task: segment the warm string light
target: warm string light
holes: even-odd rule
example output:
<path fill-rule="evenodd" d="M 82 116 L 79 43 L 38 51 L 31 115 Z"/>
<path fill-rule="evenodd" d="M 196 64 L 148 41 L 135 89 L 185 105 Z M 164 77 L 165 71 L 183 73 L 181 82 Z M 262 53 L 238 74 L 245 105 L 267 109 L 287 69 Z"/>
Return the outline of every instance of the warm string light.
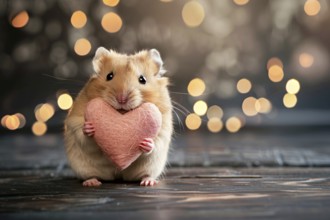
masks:
<path fill-rule="evenodd" d="M 321 9 L 321 5 L 319 1 L 317 0 L 307 0 L 304 5 L 304 9 L 305 13 L 309 16 L 313 16 L 317 15 L 320 11 Z"/>
<path fill-rule="evenodd" d="M 191 130 L 196 130 L 201 126 L 202 122 L 201 117 L 196 114 L 193 113 L 189 114 L 186 118 L 185 123 L 188 129 Z"/>
<path fill-rule="evenodd" d="M 311 54 L 305 53 L 303 53 L 299 55 L 299 61 L 300 65 L 304 68 L 308 68 L 312 66 L 314 62 L 314 58 Z"/>
<path fill-rule="evenodd" d="M 231 117 L 227 119 L 226 124 L 226 126 L 225 124 L 227 130 L 231 133 L 235 133 L 239 131 L 241 129 L 242 125 L 242 124 L 241 120 L 237 117 Z"/>
<path fill-rule="evenodd" d="M 9 129 L 10 130 L 14 130 L 19 129 L 24 127 L 26 123 L 26 120 L 24 115 L 20 113 L 15 113 L 17 114 L 10 115 L 6 115 L 1 118 L 1 125 L 5 128 Z"/>
<path fill-rule="evenodd" d="M 60 109 L 65 110 L 67 110 L 71 108 L 73 103 L 73 100 L 71 96 L 68 93 L 64 93 L 60 95 L 57 100 L 57 103 Z"/>
<path fill-rule="evenodd" d="M 245 78 L 241 78 L 243 79 L 240 79 L 237 83 L 236 87 L 238 91 L 239 92 L 243 94 L 247 93 L 251 90 L 252 86 L 252 85 L 251 81 Z"/>
<path fill-rule="evenodd" d="M 86 25 L 87 21 L 87 17 L 85 13 L 81 11 L 76 11 L 72 14 L 71 18 L 71 22 L 72 26 L 78 29 L 82 28 Z"/>
<path fill-rule="evenodd" d="M 194 1 L 190 1 L 185 4 L 182 10 L 182 18 L 185 24 L 189 27 L 194 28 L 192 27 L 197 27 L 203 22 L 205 15 L 204 9 L 202 5 L 198 2 L 193 0 Z"/>
<path fill-rule="evenodd" d="M 194 112 L 198 115 L 201 116 L 205 115 L 207 111 L 208 107 L 206 102 L 202 100 L 200 100 L 196 102 L 193 107 Z"/>
<path fill-rule="evenodd" d="M 247 5 L 245 4 L 249 3 L 249 0 L 233 0 L 234 3 L 241 6 L 243 5 Z"/>
<path fill-rule="evenodd" d="M 28 24 L 29 20 L 29 13 L 28 15 L 27 11 L 22 11 L 18 13 L 11 21 L 12 26 L 16 28 L 22 28 L 26 26 Z"/>
<path fill-rule="evenodd" d="M 74 51 L 75 51 L 77 55 L 82 56 L 84 56 L 88 54 L 91 50 L 91 43 L 89 42 L 90 41 L 84 38 L 82 38 L 77 40 L 74 46 Z"/>
<path fill-rule="evenodd" d="M 102 18 L 101 24 L 104 30 L 110 33 L 115 33 L 119 31 L 122 27 L 123 23 L 121 17 L 117 14 L 113 12 L 108 12 L 110 13 L 106 13 Z"/>
<path fill-rule="evenodd" d="M 45 134 L 47 130 L 47 126 L 44 122 L 40 121 L 35 122 L 32 126 L 32 130 L 33 134 L 37 136 L 41 136 Z"/>
<path fill-rule="evenodd" d="M 120 0 L 103 0 L 103 3 L 108 6 L 113 7 L 117 6 L 119 4 Z"/>
<path fill-rule="evenodd" d="M 190 95 L 194 97 L 197 97 L 202 95 L 204 93 L 205 89 L 206 88 L 205 83 L 202 79 L 198 78 L 196 78 L 192 79 L 189 83 L 187 88 L 189 95 Z"/>
<path fill-rule="evenodd" d="M 286 108 L 294 108 L 296 106 L 298 99 L 297 101 L 297 96 L 294 94 L 293 94 L 288 93 L 284 95 L 283 99 L 283 103 Z"/>

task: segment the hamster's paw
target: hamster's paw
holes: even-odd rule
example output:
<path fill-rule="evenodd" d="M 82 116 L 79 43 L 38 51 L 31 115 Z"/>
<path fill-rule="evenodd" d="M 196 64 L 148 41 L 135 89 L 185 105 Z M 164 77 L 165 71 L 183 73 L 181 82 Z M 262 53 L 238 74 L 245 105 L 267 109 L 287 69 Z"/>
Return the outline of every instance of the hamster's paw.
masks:
<path fill-rule="evenodd" d="M 145 138 L 140 144 L 139 146 L 141 151 L 143 151 L 145 153 L 151 153 L 155 146 L 153 139 L 149 138 Z"/>
<path fill-rule="evenodd" d="M 85 180 L 82 184 L 83 186 L 88 187 L 93 187 L 102 185 L 102 184 L 99 180 L 95 178 L 90 178 L 92 179 Z"/>
<path fill-rule="evenodd" d="M 140 185 L 141 186 L 153 186 L 159 183 L 158 182 L 158 181 L 153 178 L 149 177 L 145 177 L 141 180 Z"/>
<path fill-rule="evenodd" d="M 82 130 L 83 128 L 83 133 L 88 136 L 90 137 L 94 135 L 95 131 L 95 129 L 93 123 L 88 121 L 85 121 Z"/>

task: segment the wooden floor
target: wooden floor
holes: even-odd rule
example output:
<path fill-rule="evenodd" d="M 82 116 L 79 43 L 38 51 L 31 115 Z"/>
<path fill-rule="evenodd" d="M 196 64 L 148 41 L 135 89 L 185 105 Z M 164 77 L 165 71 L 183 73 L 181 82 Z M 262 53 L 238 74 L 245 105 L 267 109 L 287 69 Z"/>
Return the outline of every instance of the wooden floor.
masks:
<path fill-rule="evenodd" d="M 0 143 L 0 219 L 147 219 L 330 219 L 330 167 L 328 163 L 330 140 L 328 130 L 322 129 L 318 131 L 289 133 L 243 133 L 239 136 L 219 136 L 218 142 L 216 137 L 186 135 L 176 139 L 174 152 L 182 152 L 171 155 L 172 164 L 163 180 L 157 186 L 149 188 L 141 187 L 137 183 L 117 182 L 107 182 L 96 188 L 83 188 L 66 164 L 61 136 L 57 134 L 37 138 L 27 135 L 14 136 L 8 135 L 1 136 Z M 285 152 L 291 152 L 292 161 L 297 160 L 301 163 L 285 163 Z M 228 157 L 225 165 L 218 164 L 216 154 L 221 158 Z M 279 158 L 267 157 L 265 152 L 278 152 Z M 236 163 L 237 158 L 241 159 L 241 163 Z M 278 161 L 273 165 L 268 161 Z M 199 158 L 196 153 L 201 151 Z M 181 161 L 179 155 L 184 155 Z"/>

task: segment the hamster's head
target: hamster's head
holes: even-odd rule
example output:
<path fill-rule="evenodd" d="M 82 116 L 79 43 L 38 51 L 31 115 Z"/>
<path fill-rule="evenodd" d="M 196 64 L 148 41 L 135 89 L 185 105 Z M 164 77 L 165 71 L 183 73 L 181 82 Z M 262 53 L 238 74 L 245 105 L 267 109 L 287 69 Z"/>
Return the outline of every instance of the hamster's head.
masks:
<path fill-rule="evenodd" d="M 101 47 L 97 49 L 93 62 L 93 66 L 95 73 L 91 79 L 91 88 L 89 92 L 96 93 L 95 97 L 100 97 L 107 102 L 114 108 L 121 112 L 129 111 L 139 106 L 145 102 L 149 102 L 153 103 L 160 108 L 161 111 L 166 109 L 167 105 L 164 105 L 169 99 L 167 87 L 168 83 L 168 79 L 163 76 L 165 72 L 160 54 L 156 49 L 145 50 L 132 55 L 121 54 Z"/>

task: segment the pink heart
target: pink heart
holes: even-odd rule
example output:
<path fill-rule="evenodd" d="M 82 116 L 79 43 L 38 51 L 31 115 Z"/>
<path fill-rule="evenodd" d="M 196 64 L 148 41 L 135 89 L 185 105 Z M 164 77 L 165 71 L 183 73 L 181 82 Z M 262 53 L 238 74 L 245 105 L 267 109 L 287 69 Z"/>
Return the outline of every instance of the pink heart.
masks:
<path fill-rule="evenodd" d="M 144 138 L 155 138 L 159 131 L 162 121 L 161 113 L 155 105 L 151 103 L 144 103 L 137 108 L 126 113 L 122 114 L 100 98 L 96 98 L 88 102 L 85 113 L 85 119 L 93 123 L 95 130 L 94 139 L 104 153 L 119 169 L 123 170 L 136 160 L 143 152 L 139 149 L 139 145 Z"/>

